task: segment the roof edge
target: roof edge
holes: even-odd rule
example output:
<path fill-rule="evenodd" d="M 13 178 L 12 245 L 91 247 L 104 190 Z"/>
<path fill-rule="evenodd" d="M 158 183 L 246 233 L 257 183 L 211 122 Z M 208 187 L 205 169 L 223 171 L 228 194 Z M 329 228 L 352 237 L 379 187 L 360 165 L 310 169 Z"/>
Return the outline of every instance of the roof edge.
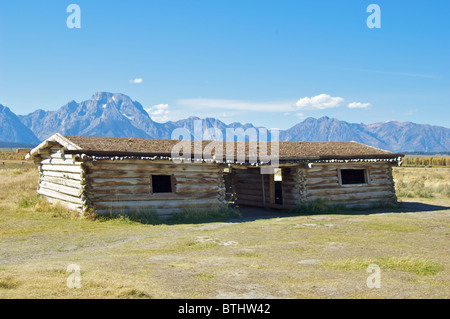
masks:
<path fill-rule="evenodd" d="M 62 135 L 58 133 L 56 133 L 41 143 L 29 152 L 25 157 L 26 161 L 27 160 L 31 159 L 37 156 L 41 150 L 48 148 L 55 144 L 57 144 L 61 145 L 64 149 L 69 150 L 81 150 L 81 147 L 77 145 Z"/>
<path fill-rule="evenodd" d="M 310 156 L 278 156 L 280 161 L 301 161 L 334 160 L 345 160 L 368 159 L 398 159 L 405 156 L 404 154 L 396 153 L 391 153 L 389 154 L 373 154 L 357 155 L 359 154 L 351 155 L 332 155 Z M 114 157 L 118 156 L 145 157 L 172 157 L 172 153 L 158 152 L 140 152 L 118 151 L 98 151 L 78 149 L 74 150 L 67 150 L 66 154 L 75 154 L 93 156 L 99 156 Z M 198 154 L 191 153 L 189 157 L 192 158 L 200 157 L 201 158 L 203 154 L 198 155 Z M 250 157 L 246 154 L 245 159 L 247 159 Z M 227 156 L 227 154 L 223 154 L 223 158 Z M 269 154 L 267 157 L 271 158 Z"/>

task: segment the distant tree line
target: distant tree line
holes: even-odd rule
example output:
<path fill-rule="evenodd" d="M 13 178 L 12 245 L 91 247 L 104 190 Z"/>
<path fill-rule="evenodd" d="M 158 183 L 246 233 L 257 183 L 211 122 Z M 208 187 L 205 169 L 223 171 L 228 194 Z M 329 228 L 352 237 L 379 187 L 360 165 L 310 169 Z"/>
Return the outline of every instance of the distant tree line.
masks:
<path fill-rule="evenodd" d="M 0 151 L 0 160 L 24 160 L 24 158 L 26 154 L 13 152 L 14 151 Z"/>
<path fill-rule="evenodd" d="M 437 166 L 450 167 L 450 157 L 412 157 L 408 156 L 403 159 L 403 165 L 406 166 Z"/>
<path fill-rule="evenodd" d="M 402 152 L 403 154 L 408 155 L 423 155 L 428 156 L 441 155 L 445 155 L 449 156 L 450 154 L 450 152 Z"/>

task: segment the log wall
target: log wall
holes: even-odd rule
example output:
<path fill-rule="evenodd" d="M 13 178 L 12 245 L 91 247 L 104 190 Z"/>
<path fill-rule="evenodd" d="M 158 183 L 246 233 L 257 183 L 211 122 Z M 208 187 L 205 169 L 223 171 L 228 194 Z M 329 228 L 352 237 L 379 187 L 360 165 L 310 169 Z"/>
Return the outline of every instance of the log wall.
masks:
<path fill-rule="evenodd" d="M 392 167 L 387 163 L 371 163 L 333 164 L 314 164 L 312 168 L 304 168 L 306 195 L 305 200 L 310 201 L 319 198 L 325 198 L 329 204 L 342 204 L 348 207 L 357 206 L 368 206 L 377 203 L 394 203 L 397 201 L 395 193 L 394 184 L 392 174 Z M 367 184 L 347 185 L 341 185 L 339 179 L 339 169 L 367 169 Z"/>
<path fill-rule="evenodd" d="M 53 147 L 39 154 L 39 159 L 37 160 L 39 172 L 39 181 L 37 193 L 46 196 L 49 201 L 53 203 L 58 203 L 72 210 L 81 211 L 83 206 L 82 199 L 82 195 L 84 187 L 82 162 L 76 159 L 74 155 L 64 155 L 58 147 Z"/>
<path fill-rule="evenodd" d="M 82 161 L 78 155 L 63 154 L 59 148 L 55 146 L 41 152 L 36 160 L 39 165 L 39 184 L 37 192 L 45 196 L 52 202 L 57 202 L 73 210 L 82 211 L 93 208 L 99 213 L 119 213 L 143 211 L 154 211 L 161 216 L 166 216 L 190 207 L 203 208 L 215 206 L 234 201 L 238 204 L 262 207 L 292 208 L 303 202 L 324 198 L 331 204 L 343 204 L 347 206 L 365 206 L 377 203 L 395 203 L 396 199 L 391 165 L 387 163 L 359 163 L 343 164 L 339 163 L 313 164 L 311 168 L 296 166 L 282 167 L 283 205 L 274 205 L 274 188 L 273 175 L 260 175 L 260 168 L 237 167 L 224 176 L 224 166 L 218 164 L 196 163 L 176 164 L 166 160 L 110 160 Z M 362 185 L 340 185 L 339 169 L 359 169 L 367 169 L 367 183 Z M 153 175 L 172 175 L 172 193 L 152 193 L 151 176 Z"/>
<path fill-rule="evenodd" d="M 223 168 L 217 164 L 197 164 L 191 163 L 175 164 L 169 161 L 129 160 L 100 160 L 92 162 L 86 162 L 87 174 L 86 183 L 89 189 L 87 193 L 89 204 L 98 213 L 146 212 L 153 211 L 163 217 L 190 207 L 203 208 L 218 206 L 225 203 L 225 185 L 223 179 Z M 172 193 L 152 193 L 151 175 L 172 175 Z"/>
<path fill-rule="evenodd" d="M 304 197 L 304 181 L 303 170 L 298 167 L 289 167 L 283 168 L 282 166 L 282 184 L 283 188 L 282 192 L 283 196 L 283 208 L 293 208 L 297 206 Z"/>

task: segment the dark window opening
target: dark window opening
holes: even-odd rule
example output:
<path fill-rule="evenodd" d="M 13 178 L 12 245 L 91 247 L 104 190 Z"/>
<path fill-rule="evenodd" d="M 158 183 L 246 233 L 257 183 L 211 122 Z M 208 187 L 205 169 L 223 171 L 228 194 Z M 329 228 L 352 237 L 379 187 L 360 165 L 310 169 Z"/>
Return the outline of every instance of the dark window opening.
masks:
<path fill-rule="evenodd" d="M 172 192 L 172 180 L 170 175 L 152 175 L 152 187 L 153 193 L 168 193 Z"/>
<path fill-rule="evenodd" d="M 366 183 L 365 170 L 363 169 L 341 169 L 341 181 L 343 185 L 352 184 L 362 184 Z"/>

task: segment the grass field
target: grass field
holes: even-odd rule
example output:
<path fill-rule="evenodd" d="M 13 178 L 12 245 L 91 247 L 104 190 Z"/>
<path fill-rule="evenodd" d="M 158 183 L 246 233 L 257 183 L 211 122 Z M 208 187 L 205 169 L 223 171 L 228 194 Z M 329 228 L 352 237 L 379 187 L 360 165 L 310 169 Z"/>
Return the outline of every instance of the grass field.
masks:
<path fill-rule="evenodd" d="M 78 217 L 62 208 L 50 205 L 36 196 L 37 173 L 33 166 L 19 161 L 0 165 L 0 298 L 450 298 L 450 264 L 449 243 L 450 201 L 447 190 L 450 182 L 450 170 L 446 168 L 396 168 L 394 174 L 403 207 L 389 210 L 347 211 L 337 214 L 308 215 L 267 218 L 245 218 L 228 221 L 146 225 L 124 218 L 105 220 L 92 220 Z M 379 265 L 381 272 L 381 288 L 367 288 L 366 281 L 369 274 L 366 270 L 369 264 Z M 68 288 L 67 279 L 71 274 L 66 269 L 72 263 L 81 268 L 81 288 Z M 265 216 L 270 212 L 261 211 Z"/>

